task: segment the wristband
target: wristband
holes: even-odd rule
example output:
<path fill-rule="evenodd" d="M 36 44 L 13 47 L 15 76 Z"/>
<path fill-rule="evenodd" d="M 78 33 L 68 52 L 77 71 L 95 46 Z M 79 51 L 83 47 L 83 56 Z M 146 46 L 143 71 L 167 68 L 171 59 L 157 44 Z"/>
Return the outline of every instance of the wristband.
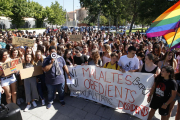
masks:
<path fill-rule="evenodd" d="M 164 103 L 164 105 L 168 106 L 168 104 Z"/>

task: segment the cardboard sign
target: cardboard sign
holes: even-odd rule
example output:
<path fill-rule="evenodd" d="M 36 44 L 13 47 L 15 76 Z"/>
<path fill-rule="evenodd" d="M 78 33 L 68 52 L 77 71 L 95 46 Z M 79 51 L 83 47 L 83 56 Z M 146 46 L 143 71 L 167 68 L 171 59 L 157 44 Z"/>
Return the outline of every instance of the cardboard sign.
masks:
<path fill-rule="evenodd" d="M 81 41 L 82 39 L 82 35 L 70 35 L 70 41 Z"/>
<path fill-rule="evenodd" d="M 24 69 L 21 69 L 20 72 L 21 79 L 25 79 L 28 78 L 39 75 L 43 74 L 42 67 L 43 66 L 37 66 L 28 68 Z"/>
<path fill-rule="evenodd" d="M 32 39 L 23 38 L 17 37 L 13 37 L 12 44 L 20 46 L 24 46 L 33 47 L 34 45 L 34 40 Z"/>
<path fill-rule="evenodd" d="M 154 82 L 154 75 L 149 73 L 137 73 L 139 72 L 133 73 L 129 72 L 123 73 L 117 70 L 116 70 L 101 68 L 93 66 L 77 66 L 75 67 L 70 67 L 68 68 L 71 76 L 71 78 L 75 80 L 74 84 L 68 84 L 69 88 L 71 92 L 70 96 L 76 96 L 92 100 L 110 107 L 115 108 L 117 112 L 124 113 L 124 112 L 130 114 L 139 118 L 143 120 L 147 120 L 149 112 L 149 103 L 147 103 L 147 98 L 151 88 Z"/>
<path fill-rule="evenodd" d="M 13 73 L 14 73 L 15 70 L 18 71 L 21 69 L 23 69 L 22 60 L 19 58 L 12 60 L 3 64 L 2 63 L 2 68 L 5 76 L 9 75 Z"/>

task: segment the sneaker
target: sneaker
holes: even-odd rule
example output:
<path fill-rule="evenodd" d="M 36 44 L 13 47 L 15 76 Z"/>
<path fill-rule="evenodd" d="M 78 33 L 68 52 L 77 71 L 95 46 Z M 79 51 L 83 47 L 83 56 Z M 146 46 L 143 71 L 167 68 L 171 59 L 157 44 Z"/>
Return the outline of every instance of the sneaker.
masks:
<path fill-rule="evenodd" d="M 24 110 L 24 112 L 28 111 L 31 107 L 31 103 L 29 106 L 28 104 Z"/>
<path fill-rule="evenodd" d="M 45 107 L 48 109 L 53 105 L 50 103 Z"/>
<path fill-rule="evenodd" d="M 21 103 L 20 99 L 17 99 L 17 104 L 20 105 Z"/>
<path fill-rule="evenodd" d="M 37 105 L 35 101 L 32 102 L 33 106 L 33 107 L 37 107 Z"/>
<path fill-rule="evenodd" d="M 60 101 L 60 103 L 63 107 L 65 104 L 65 102 L 64 101 Z"/>
<path fill-rule="evenodd" d="M 45 100 L 42 100 L 42 105 L 45 105 Z"/>
<path fill-rule="evenodd" d="M 23 103 L 24 103 L 24 99 L 22 98 L 20 98 L 20 102 Z"/>

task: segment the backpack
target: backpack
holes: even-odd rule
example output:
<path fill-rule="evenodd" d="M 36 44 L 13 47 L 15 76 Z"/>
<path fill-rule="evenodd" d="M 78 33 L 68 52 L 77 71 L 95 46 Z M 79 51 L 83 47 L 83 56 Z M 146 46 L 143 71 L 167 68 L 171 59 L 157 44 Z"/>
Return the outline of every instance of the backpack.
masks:
<path fill-rule="evenodd" d="M 117 62 L 115 63 L 116 65 L 116 69 L 117 71 L 118 66 Z M 106 64 L 106 68 L 108 66 L 109 62 L 107 62 Z"/>

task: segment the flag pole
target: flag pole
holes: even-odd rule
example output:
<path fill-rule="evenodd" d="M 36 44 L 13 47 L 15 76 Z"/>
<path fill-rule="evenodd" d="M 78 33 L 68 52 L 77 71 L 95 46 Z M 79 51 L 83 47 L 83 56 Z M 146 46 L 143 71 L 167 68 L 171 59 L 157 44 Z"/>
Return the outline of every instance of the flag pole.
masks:
<path fill-rule="evenodd" d="M 169 55 L 169 53 L 172 47 L 172 45 L 176 36 L 178 29 L 179 28 L 176 28 L 175 35 L 174 36 L 171 44 L 166 57 Z M 166 58 L 165 59 L 165 60 L 162 66 L 164 66 L 164 65 L 166 62 Z"/>

